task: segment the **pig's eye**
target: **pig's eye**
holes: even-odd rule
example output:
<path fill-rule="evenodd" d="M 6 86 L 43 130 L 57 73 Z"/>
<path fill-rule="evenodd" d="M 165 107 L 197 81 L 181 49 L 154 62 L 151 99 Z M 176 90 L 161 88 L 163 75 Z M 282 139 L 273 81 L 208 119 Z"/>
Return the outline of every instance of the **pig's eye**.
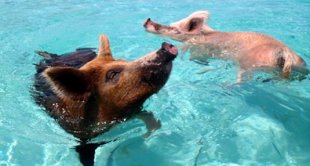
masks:
<path fill-rule="evenodd" d="M 115 68 L 117 69 L 112 69 L 107 72 L 106 77 L 106 82 L 111 82 L 116 83 L 119 79 L 120 74 L 122 71 L 122 69 L 120 68 Z"/>
<path fill-rule="evenodd" d="M 200 23 L 200 19 L 192 19 L 189 23 L 188 27 L 188 31 L 191 31 L 196 29 Z"/>

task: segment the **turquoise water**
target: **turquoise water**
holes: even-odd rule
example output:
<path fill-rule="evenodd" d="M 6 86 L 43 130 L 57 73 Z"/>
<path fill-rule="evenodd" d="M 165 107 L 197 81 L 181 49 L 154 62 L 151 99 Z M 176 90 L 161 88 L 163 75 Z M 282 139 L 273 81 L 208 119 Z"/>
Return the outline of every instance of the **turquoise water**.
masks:
<path fill-rule="evenodd" d="M 67 1 L 58 0 L 50 1 L 2 0 L 0 4 L 0 111 L 0 165 L 78 165 L 79 161 L 72 147 L 77 144 L 75 139 L 58 126 L 56 122 L 34 103 L 29 93 L 35 72 L 33 64 L 41 59 L 34 54 L 34 50 L 45 50 L 57 53 L 69 52 L 78 47 L 97 47 L 99 34 L 106 33 L 110 38 L 113 53 L 115 57 L 133 60 L 160 47 L 161 42 L 168 41 L 178 45 L 179 43 L 144 32 L 142 24 L 148 16 L 158 22 L 167 23 L 178 20 L 197 10 L 208 9 L 211 14 L 210 26 L 221 31 L 256 31 L 269 34 L 284 42 L 310 64 L 310 2 L 299 0 L 251 1 L 245 0 L 193 1 L 189 0 L 151 1 L 147 0 L 131 1 L 103 1 L 99 2 L 94 0 L 82 1 L 71 0 Z M 95 161 L 97 165 L 263 165 L 306 165 L 310 163 L 310 81 L 309 77 L 302 81 L 271 81 L 263 84 L 261 77 L 269 77 L 268 74 L 258 73 L 252 80 L 240 85 L 234 85 L 236 77 L 236 66 L 230 61 L 211 60 L 209 66 L 203 66 L 189 61 L 187 53 L 182 60 L 179 56 L 175 61 L 173 71 L 168 82 L 160 92 L 149 99 L 144 105 L 145 109 L 153 112 L 162 123 L 162 127 L 145 140 L 142 136 L 146 130 L 142 122 L 138 120 L 132 120 L 117 126 L 108 132 L 97 137 L 92 141 L 119 139 L 97 149 Z M 201 74 L 197 74 L 204 70 L 215 68 L 226 66 Z"/>

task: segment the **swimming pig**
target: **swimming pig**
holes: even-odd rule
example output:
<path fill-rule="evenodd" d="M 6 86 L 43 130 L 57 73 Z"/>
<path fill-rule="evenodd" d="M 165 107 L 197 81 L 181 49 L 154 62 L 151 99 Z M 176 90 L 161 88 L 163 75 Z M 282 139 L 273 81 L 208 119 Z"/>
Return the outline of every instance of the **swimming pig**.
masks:
<path fill-rule="evenodd" d="M 132 117 L 136 117 L 141 119 L 147 124 L 148 134 L 160 126 L 160 122 L 155 119 L 151 113 L 142 110 L 142 106 L 145 100 L 163 87 L 169 77 L 172 67 L 172 62 L 177 54 L 177 48 L 168 43 L 163 43 L 160 49 L 131 62 L 123 60 L 115 60 L 112 56 L 108 39 L 105 35 L 101 35 L 98 55 L 91 49 L 79 49 L 74 52 L 60 56 L 41 51 L 36 52 L 46 58 L 36 65 L 37 71 L 34 84 L 35 90 L 33 95 L 37 103 L 45 107 L 48 114 L 55 118 L 61 127 L 66 131 L 82 141 L 82 146 L 75 148 L 80 154 L 81 161 L 84 165 L 89 163 L 93 164 L 94 152 L 98 145 L 84 146 L 88 140 L 104 132 L 117 123 L 122 122 Z M 91 157 L 87 157 L 89 153 L 93 153 Z M 87 151 L 92 148 L 91 152 Z"/>
<path fill-rule="evenodd" d="M 216 57 L 226 59 L 231 59 L 238 63 L 240 68 L 238 74 L 238 82 L 242 81 L 242 75 L 246 72 L 250 72 L 256 69 L 281 69 L 281 76 L 285 78 L 289 78 L 293 70 L 304 75 L 309 73 L 304 60 L 296 54 L 283 43 L 270 36 L 264 34 L 253 32 L 222 32 L 214 30 L 207 25 L 209 15 L 208 11 L 197 11 L 185 18 L 168 26 L 153 22 L 150 18 L 145 21 L 144 26 L 147 31 L 153 33 L 179 41 L 186 43 L 183 48 L 185 50 L 190 49 L 191 57 L 192 59 L 201 60 L 205 60 L 209 57 Z"/>

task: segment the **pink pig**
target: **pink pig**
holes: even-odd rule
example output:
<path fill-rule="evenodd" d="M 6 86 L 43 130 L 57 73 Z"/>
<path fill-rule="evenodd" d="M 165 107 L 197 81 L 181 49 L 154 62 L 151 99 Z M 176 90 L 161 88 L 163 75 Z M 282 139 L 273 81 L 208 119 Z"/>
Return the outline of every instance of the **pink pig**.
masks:
<path fill-rule="evenodd" d="M 144 26 L 147 31 L 152 33 L 171 38 L 178 41 L 184 42 L 183 50 L 185 51 L 189 48 L 191 55 L 191 59 L 201 60 L 205 60 L 209 57 L 215 57 L 234 60 L 239 66 L 237 82 L 241 82 L 244 78 L 245 73 L 249 74 L 254 70 L 262 69 L 266 70 L 267 69 L 272 70 L 276 69 L 280 70 L 281 76 L 284 78 L 290 78 L 293 70 L 303 76 L 309 73 L 309 71 L 306 67 L 306 62 L 283 43 L 270 36 L 264 34 L 253 32 L 221 32 L 213 29 L 208 26 L 207 23 L 209 16 L 208 11 L 197 11 L 185 18 L 168 26 L 153 22 L 150 18 L 145 21 Z"/>

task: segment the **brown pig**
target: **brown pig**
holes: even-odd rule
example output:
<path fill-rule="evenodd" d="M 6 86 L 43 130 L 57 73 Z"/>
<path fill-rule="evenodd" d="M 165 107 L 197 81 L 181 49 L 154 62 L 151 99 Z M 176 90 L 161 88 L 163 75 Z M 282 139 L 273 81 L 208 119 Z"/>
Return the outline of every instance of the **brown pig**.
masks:
<path fill-rule="evenodd" d="M 66 54 L 62 56 L 41 51 L 36 52 L 46 58 L 36 65 L 37 71 L 35 77 L 34 90 L 33 95 L 37 103 L 45 108 L 48 114 L 55 118 L 63 129 L 82 141 L 82 145 L 76 149 L 80 155 L 81 162 L 85 165 L 89 163 L 93 164 L 93 160 L 95 149 L 99 144 L 92 149 L 93 145 L 85 146 L 88 140 L 106 131 L 115 124 L 122 122 L 132 117 L 136 117 L 141 119 L 146 123 L 148 130 L 147 135 L 160 126 L 159 121 L 155 119 L 150 112 L 142 111 L 142 107 L 145 100 L 162 88 L 168 79 L 172 68 L 172 61 L 177 55 L 177 48 L 169 43 L 163 43 L 160 49 L 131 62 L 124 60 L 116 60 L 112 56 L 108 39 L 105 35 L 100 35 L 100 47 L 97 55 L 92 49 L 79 49 L 75 52 Z M 87 152 L 90 148 L 92 152 Z M 91 153 L 92 157 L 88 157 Z"/>

